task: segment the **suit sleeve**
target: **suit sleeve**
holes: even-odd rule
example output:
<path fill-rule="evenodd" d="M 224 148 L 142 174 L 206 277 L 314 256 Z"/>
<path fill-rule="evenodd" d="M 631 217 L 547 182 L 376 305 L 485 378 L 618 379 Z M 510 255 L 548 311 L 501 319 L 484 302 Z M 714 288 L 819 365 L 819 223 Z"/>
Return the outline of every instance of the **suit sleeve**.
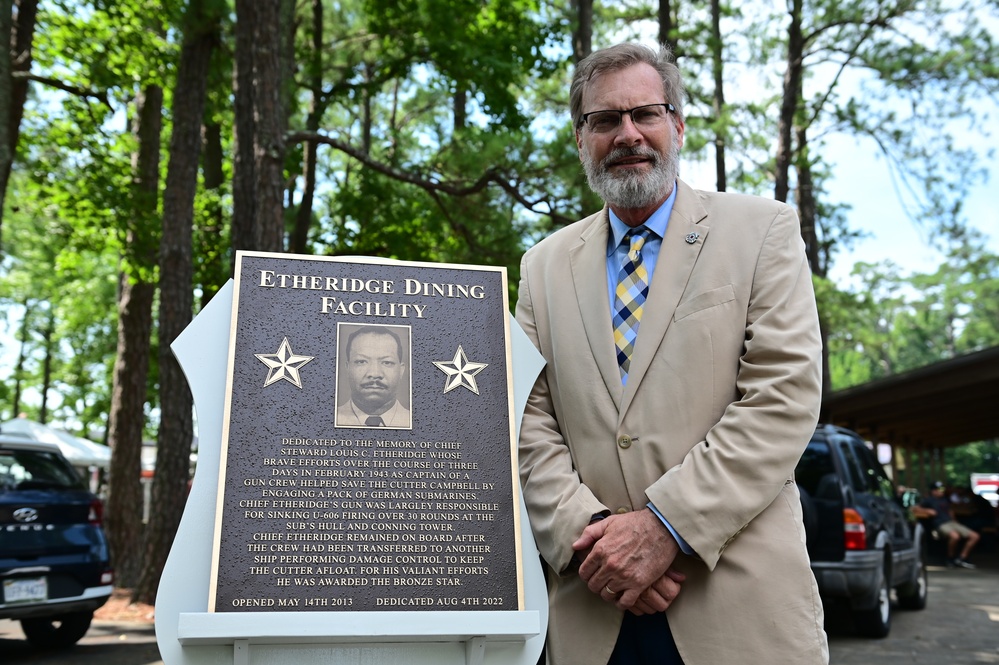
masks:
<path fill-rule="evenodd" d="M 518 455 L 523 494 L 538 547 L 542 556 L 555 571 L 567 572 L 573 569 L 574 553 L 571 544 L 577 539 L 594 515 L 608 512 L 606 508 L 580 480 L 559 426 L 556 402 L 550 389 L 548 374 L 552 369 L 549 365 L 539 376 L 529 397 L 522 420 Z M 521 275 L 515 319 L 549 363 L 551 355 L 545 353 L 548 319 L 544 310 L 536 312 L 532 295 L 532 261 L 538 253 L 533 250 L 526 253 L 521 263 Z M 543 267 L 542 258 L 537 261 Z"/>
<path fill-rule="evenodd" d="M 704 438 L 687 453 L 681 464 L 669 470 L 646 491 L 648 497 L 712 570 L 726 547 L 778 496 L 790 477 L 817 421 L 821 397 L 821 340 L 813 290 L 796 215 L 788 206 L 781 206 L 771 221 L 759 249 L 748 297 L 744 347 L 738 362 L 734 400 Z"/>

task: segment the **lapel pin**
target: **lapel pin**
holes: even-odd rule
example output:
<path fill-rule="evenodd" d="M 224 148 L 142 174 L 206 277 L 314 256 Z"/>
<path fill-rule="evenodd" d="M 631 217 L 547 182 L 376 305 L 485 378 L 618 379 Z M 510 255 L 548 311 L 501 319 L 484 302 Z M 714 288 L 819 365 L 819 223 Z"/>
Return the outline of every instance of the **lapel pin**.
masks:
<path fill-rule="evenodd" d="M 685 236 L 685 241 L 689 244 L 694 244 L 700 237 L 698 233 L 690 233 Z"/>

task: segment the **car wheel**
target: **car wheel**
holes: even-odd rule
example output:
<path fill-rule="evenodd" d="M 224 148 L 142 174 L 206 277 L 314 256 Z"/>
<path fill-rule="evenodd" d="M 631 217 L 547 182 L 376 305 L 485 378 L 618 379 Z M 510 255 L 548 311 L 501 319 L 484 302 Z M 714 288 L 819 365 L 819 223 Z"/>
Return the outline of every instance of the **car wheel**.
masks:
<path fill-rule="evenodd" d="M 920 556 L 913 579 L 898 587 L 896 591 L 900 607 L 907 610 L 921 610 L 926 608 L 928 594 L 928 575 L 925 560 L 922 555 L 922 550 L 920 546 Z"/>
<path fill-rule="evenodd" d="M 65 649 L 73 646 L 85 635 L 89 628 L 93 617 L 93 612 L 78 612 L 58 616 L 39 618 L 27 618 L 19 620 L 23 631 L 29 642 L 35 647 L 41 649 Z"/>
<path fill-rule="evenodd" d="M 878 638 L 886 637 L 890 631 L 891 619 L 891 606 L 890 591 L 887 572 L 881 567 L 877 581 L 877 592 L 876 603 L 872 608 L 865 610 L 857 610 L 853 612 L 855 626 L 859 634 L 865 637 Z"/>

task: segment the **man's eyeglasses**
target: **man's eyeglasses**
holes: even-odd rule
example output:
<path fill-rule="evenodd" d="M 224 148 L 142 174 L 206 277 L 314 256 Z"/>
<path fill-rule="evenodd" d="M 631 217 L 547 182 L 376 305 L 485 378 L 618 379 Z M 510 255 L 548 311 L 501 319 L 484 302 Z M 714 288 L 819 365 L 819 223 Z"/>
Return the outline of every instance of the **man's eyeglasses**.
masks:
<path fill-rule="evenodd" d="M 626 110 L 603 110 L 582 114 L 582 123 L 591 131 L 595 133 L 605 133 L 615 130 L 620 126 L 624 114 L 628 114 L 635 125 L 640 127 L 651 128 L 658 126 L 664 123 L 669 112 L 675 112 L 675 106 L 667 103 L 645 105 Z"/>

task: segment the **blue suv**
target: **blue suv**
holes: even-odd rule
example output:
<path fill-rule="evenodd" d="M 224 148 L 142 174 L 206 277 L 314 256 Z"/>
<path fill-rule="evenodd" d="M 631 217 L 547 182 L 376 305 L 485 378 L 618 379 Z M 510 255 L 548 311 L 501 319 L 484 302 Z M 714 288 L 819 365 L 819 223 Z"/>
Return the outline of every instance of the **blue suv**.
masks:
<path fill-rule="evenodd" d="M 95 610 L 103 605 L 112 594 L 113 574 L 106 537 L 102 529 L 103 507 L 101 501 L 87 489 L 73 468 L 54 445 L 0 434 L 0 619 L 18 619 L 26 636 L 33 646 L 44 648 L 65 648 L 74 645 L 88 631 Z"/>

